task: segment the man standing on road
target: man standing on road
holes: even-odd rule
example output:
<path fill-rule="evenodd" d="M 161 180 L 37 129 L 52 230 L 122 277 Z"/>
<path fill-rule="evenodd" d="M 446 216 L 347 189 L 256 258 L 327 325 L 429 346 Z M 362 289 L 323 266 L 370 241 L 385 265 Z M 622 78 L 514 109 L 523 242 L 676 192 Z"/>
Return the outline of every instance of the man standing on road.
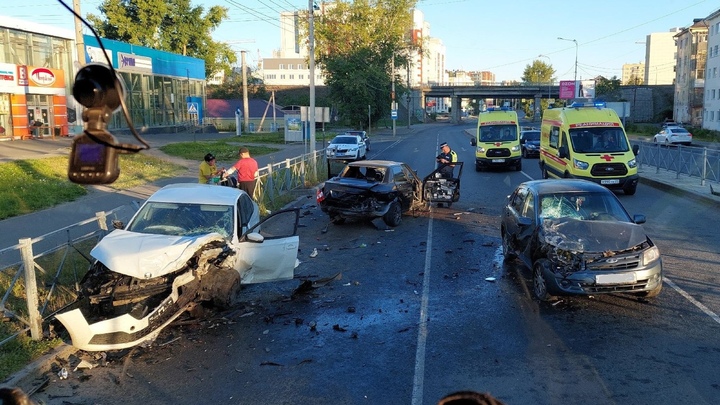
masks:
<path fill-rule="evenodd" d="M 452 178 L 455 165 L 451 163 L 457 162 L 457 155 L 449 146 L 446 141 L 440 144 L 441 152 L 436 158 L 436 160 L 440 165 L 440 171 L 441 175 L 445 178 Z"/>
<path fill-rule="evenodd" d="M 256 176 L 258 169 L 257 161 L 250 156 L 249 149 L 245 147 L 241 147 L 239 150 L 240 159 L 224 173 L 223 180 L 236 171 L 238 174 L 238 188 L 244 191 L 252 198 L 254 198 L 254 192 L 256 184 Z"/>

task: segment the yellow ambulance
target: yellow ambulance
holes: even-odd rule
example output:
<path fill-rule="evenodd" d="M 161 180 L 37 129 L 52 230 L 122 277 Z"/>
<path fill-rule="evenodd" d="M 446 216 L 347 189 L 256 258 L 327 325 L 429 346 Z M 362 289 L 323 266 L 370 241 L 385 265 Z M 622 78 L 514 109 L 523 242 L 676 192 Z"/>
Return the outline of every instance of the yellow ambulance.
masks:
<path fill-rule="evenodd" d="M 548 109 L 543 113 L 541 128 L 540 155 L 540 167 L 543 178 L 577 178 L 589 180 L 613 189 L 622 189 L 627 196 L 635 194 L 639 178 L 636 159 L 639 149 L 637 145 L 631 146 L 619 117 L 613 109 L 606 108 L 604 103 L 586 101 L 576 102 L 567 107 Z"/>
<path fill-rule="evenodd" d="M 480 171 L 486 168 L 497 167 L 513 167 L 518 171 L 522 170 L 522 163 L 521 148 L 519 138 L 520 133 L 517 113 L 508 107 L 503 107 L 498 109 L 491 108 L 486 111 L 479 113 L 476 136 L 471 141 L 471 145 L 476 147 L 475 170 Z"/>

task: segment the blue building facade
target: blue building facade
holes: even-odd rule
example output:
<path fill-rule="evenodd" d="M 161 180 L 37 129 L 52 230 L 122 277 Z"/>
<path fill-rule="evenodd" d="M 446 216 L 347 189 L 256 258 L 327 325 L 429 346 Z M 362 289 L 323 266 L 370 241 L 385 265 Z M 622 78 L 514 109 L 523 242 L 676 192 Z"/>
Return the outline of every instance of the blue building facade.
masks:
<path fill-rule="evenodd" d="M 126 93 L 125 101 L 135 128 L 173 126 L 202 123 L 205 106 L 205 64 L 204 60 L 102 38 L 102 44 L 106 51 L 104 55 L 95 36 L 84 35 L 86 59 L 87 63 L 97 63 L 108 64 L 108 58 L 124 82 Z M 127 124 L 122 114 L 114 114 L 109 128 L 127 128 Z"/>

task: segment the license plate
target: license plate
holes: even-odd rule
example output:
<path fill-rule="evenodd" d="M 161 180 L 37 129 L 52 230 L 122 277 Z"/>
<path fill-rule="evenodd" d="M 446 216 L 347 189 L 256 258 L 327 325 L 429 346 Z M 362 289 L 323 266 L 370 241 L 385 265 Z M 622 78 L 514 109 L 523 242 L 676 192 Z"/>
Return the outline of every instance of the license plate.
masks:
<path fill-rule="evenodd" d="M 495 163 L 504 163 L 505 161 L 505 159 L 492 159 L 492 162 Z"/>
<path fill-rule="evenodd" d="M 621 274 L 604 274 L 595 276 L 595 280 L 596 284 L 632 284 L 636 282 L 636 278 L 634 273 L 623 273 Z"/>
<path fill-rule="evenodd" d="M 607 179 L 605 180 L 601 180 L 600 184 L 604 185 L 615 184 L 619 184 L 620 180 L 618 179 Z"/>

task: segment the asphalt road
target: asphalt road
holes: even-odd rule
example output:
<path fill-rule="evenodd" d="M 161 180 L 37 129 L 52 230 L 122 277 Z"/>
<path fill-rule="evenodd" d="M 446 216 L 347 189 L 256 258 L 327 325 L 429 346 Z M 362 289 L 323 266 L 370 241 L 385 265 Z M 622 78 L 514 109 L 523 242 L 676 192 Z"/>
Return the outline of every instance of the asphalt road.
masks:
<path fill-rule="evenodd" d="M 100 403 L 185 404 L 208 403 L 251 404 L 433 404 L 449 392 L 468 389 L 490 392 L 508 404 L 613 404 L 716 403 L 720 395 L 718 320 L 720 305 L 717 275 L 720 252 L 715 236 L 720 214 L 697 202 L 641 185 L 635 196 L 618 195 L 630 213 L 645 213 L 649 221 L 643 226 L 662 251 L 667 281 L 659 298 L 648 300 L 622 295 L 565 298 L 553 304 L 536 302 L 528 291 L 530 273 L 518 263 L 503 263 L 500 251 L 499 214 L 506 197 L 519 182 L 540 177 L 535 161 L 527 160 L 522 171 L 475 172 L 471 163 L 462 174 L 461 199 L 450 208 L 432 208 L 430 212 L 405 216 L 402 225 L 387 231 L 364 221 L 332 226 L 310 198 L 297 203 L 302 207 L 300 264 L 295 281 L 246 286 L 242 305 L 224 313 L 209 312 L 204 321 L 186 317 L 162 334 L 152 347 L 121 353 L 107 353 L 106 359 L 81 352 L 66 365 L 71 372 L 67 380 L 52 379 L 33 398 L 50 403 Z M 472 150 L 462 125 L 428 126 L 412 135 L 374 142 L 371 156 L 408 162 L 422 176 L 432 171 L 438 143 L 447 140 L 463 161 L 472 162 Z M 295 291 L 304 280 L 324 280 L 306 292 Z M 98 367 L 73 371 L 81 358 Z M 308 256 L 315 247 L 320 252 L 314 259 Z"/>

